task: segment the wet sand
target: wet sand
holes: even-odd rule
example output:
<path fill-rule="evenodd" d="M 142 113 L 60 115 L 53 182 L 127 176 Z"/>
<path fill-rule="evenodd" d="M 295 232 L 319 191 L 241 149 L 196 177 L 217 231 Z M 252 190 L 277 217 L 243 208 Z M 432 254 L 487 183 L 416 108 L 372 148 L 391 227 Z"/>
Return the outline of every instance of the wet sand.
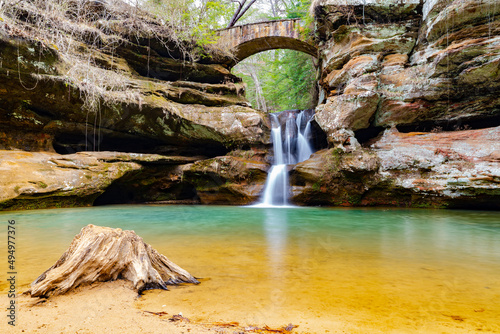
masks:
<path fill-rule="evenodd" d="M 120 280 L 112 282 L 98 283 L 81 287 L 64 295 L 55 296 L 45 300 L 22 295 L 17 298 L 18 306 L 17 325 L 14 329 L 4 320 L 0 325 L 0 332 L 5 333 L 191 333 L 272 333 L 262 330 L 266 325 L 273 329 L 286 328 L 289 318 L 295 318 L 293 325 L 298 325 L 289 333 L 480 333 L 499 333 L 499 327 L 492 323 L 490 328 L 478 328 L 476 322 L 467 316 L 443 315 L 434 319 L 430 318 L 418 320 L 419 316 L 418 312 L 403 317 L 395 314 L 387 314 L 384 319 L 377 319 L 368 313 L 363 320 L 363 314 L 354 308 L 343 310 L 343 315 L 335 314 L 330 317 L 304 318 L 300 311 L 285 318 L 280 312 L 266 314 L 262 313 L 260 321 L 249 323 L 234 323 L 246 318 L 236 310 L 227 309 L 214 293 L 214 300 L 207 300 L 205 305 L 198 312 L 195 308 L 183 307 L 182 315 L 190 320 L 171 321 L 172 316 L 181 312 L 178 300 L 172 300 L 195 293 L 196 287 L 192 285 L 173 288 L 178 292 L 157 290 L 152 290 L 139 297 L 129 282 Z M 4 293 L 0 299 L 3 306 L 8 304 L 7 297 Z M 472 314 L 489 313 L 484 309 L 471 310 Z M 248 304 L 249 315 L 253 313 L 257 307 Z M 208 309 L 214 309 L 214 314 L 207 314 Z M 306 313 L 310 316 L 310 308 Z"/>
<path fill-rule="evenodd" d="M 173 314 L 164 315 L 160 316 L 145 312 L 134 305 L 138 297 L 136 292 L 131 289 L 131 284 L 122 280 L 112 282 L 100 283 L 78 288 L 74 292 L 52 297 L 47 300 L 34 298 L 24 295 L 18 297 L 18 305 L 17 324 L 14 329 L 4 321 L 0 324 L 0 332 L 5 333 L 138 333 L 208 333 L 212 331 L 205 327 L 180 321 L 172 322 L 168 320 Z M 1 299 L 3 305 L 7 305 L 7 296 L 3 295 Z M 151 310 L 157 312 L 162 310 Z"/>

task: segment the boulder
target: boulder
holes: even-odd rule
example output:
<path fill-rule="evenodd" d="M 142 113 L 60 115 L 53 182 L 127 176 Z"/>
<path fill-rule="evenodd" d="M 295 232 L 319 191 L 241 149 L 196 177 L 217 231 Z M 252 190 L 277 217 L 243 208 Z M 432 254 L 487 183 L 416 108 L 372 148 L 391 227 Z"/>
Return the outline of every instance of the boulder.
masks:
<path fill-rule="evenodd" d="M 400 133 L 395 128 L 385 131 L 382 136 L 369 142 L 368 146 L 350 151 L 339 148 L 328 149 L 317 152 L 308 160 L 298 164 L 291 172 L 291 178 L 293 193 L 293 201 L 298 204 L 360 206 L 383 205 L 449 208 L 477 208 L 500 209 L 499 199 L 500 193 L 500 126 L 486 129 L 430 133 L 420 132 Z"/>
<path fill-rule="evenodd" d="M 328 140 L 332 143 L 336 142 L 333 138 L 335 137 L 335 133 L 342 129 L 346 129 L 357 130 L 369 127 L 371 119 L 377 110 L 379 99 L 379 94 L 370 91 L 366 91 L 358 94 L 343 94 L 338 96 L 334 96 L 328 99 L 326 103 L 321 105 L 316 108 L 315 120 L 327 135 Z"/>
<path fill-rule="evenodd" d="M 292 195 L 291 202 L 303 205 L 323 205 L 332 206 L 359 205 L 362 197 L 370 188 L 372 185 L 377 184 L 379 179 L 378 168 L 379 163 L 377 157 L 371 152 L 361 149 L 348 153 L 339 148 L 325 149 L 315 153 L 307 160 L 296 165 L 292 170 L 290 176 L 292 187 Z"/>
<path fill-rule="evenodd" d="M 269 164 L 258 160 L 251 156 L 246 157 L 238 156 L 223 156 L 196 162 L 190 165 L 183 166 L 183 181 L 193 184 L 196 190 L 202 204 L 234 204 L 243 205 L 250 204 L 257 201 L 266 181 Z"/>
<path fill-rule="evenodd" d="M 0 205 L 1 209 L 27 209 L 68 206 L 82 206 L 91 205 L 97 196 L 105 190 L 112 181 L 130 172 L 142 168 L 139 164 L 132 162 L 103 162 L 90 155 L 81 153 L 63 156 L 54 153 L 44 152 L 0 151 L 0 186 L 1 190 Z"/>
<path fill-rule="evenodd" d="M 161 187 L 162 182 L 152 186 L 156 173 L 161 174 L 162 178 L 168 179 L 169 184 L 178 186 L 180 194 L 172 191 L 170 197 L 183 199 L 180 182 L 180 172 L 175 173 L 177 166 L 194 162 L 200 157 L 181 157 L 131 153 L 111 152 L 80 152 L 75 154 L 65 155 L 49 152 L 30 152 L 9 150 L 0 152 L 0 209 L 31 209 L 56 207 L 88 206 L 94 204 L 99 197 L 98 204 L 104 204 L 138 202 L 161 200 L 161 194 L 169 191 Z M 145 182 L 149 189 L 136 198 L 128 198 L 128 193 L 121 191 L 119 201 L 109 199 L 119 183 L 131 178 L 136 177 L 141 174 L 143 180 L 149 180 L 149 184 Z M 194 198 L 197 193 L 193 193 L 189 198 Z"/>

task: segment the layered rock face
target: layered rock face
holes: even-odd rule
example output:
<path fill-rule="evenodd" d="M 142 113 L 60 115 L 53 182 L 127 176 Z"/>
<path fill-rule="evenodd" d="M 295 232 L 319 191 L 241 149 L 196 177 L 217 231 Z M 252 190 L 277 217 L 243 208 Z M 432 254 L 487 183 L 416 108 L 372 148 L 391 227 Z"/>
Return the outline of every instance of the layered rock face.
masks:
<path fill-rule="evenodd" d="M 204 56 L 196 52 L 196 44 L 174 39 L 169 29 L 153 18 L 119 1 L 92 2 L 67 0 L 62 3 L 55 2 L 39 3 L 37 7 L 30 2 L 0 5 L 0 149 L 2 153 L 2 170 L 0 175 L 1 205 L 4 209 L 77 205 L 177 200 L 200 202 L 196 187 L 202 177 L 213 181 L 213 173 L 201 171 L 213 161 L 191 165 L 195 162 L 222 156 L 232 151 L 249 151 L 242 155 L 255 156 L 254 151 L 262 151 L 270 144 L 269 123 L 266 115 L 249 107 L 241 80 L 220 64 L 220 55 Z M 139 162 L 132 155 L 122 154 L 118 160 L 110 162 L 107 157 L 87 156 L 81 151 L 104 151 L 133 152 L 150 155 Z M 243 202 L 238 196 L 248 191 L 242 186 L 235 196 L 234 202 Z M 183 172 L 196 176 L 196 183 L 189 183 Z M 259 168 L 265 170 L 267 164 L 252 160 Z M 242 167 L 241 176 L 232 178 L 246 179 L 246 168 Z M 233 164 L 234 156 L 219 159 Z M 251 195 L 260 186 L 252 183 Z M 224 193 L 224 198 L 231 202 L 233 198 Z M 255 197 L 245 195 L 247 202 Z M 39 152 L 24 154 L 18 151 Z M 62 11 L 58 5 L 66 5 Z M 54 26 L 54 18 L 60 21 Z"/>
<path fill-rule="evenodd" d="M 324 0 L 315 7 L 322 63 L 320 85 L 322 89 L 320 105 L 316 109 L 316 121 L 326 133 L 331 149 L 319 153 L 294 169 L 295 201 L 301 203 L 360 205 L 382 204 L 386 205 L 480 207 L 500 208 L 499 186 L 500 166 L 498 162 L 500 134 L 500 7 L 495 0 L 476 1 L 470 0 L 386 1 Z M 383 134 L 373 138 L 384 129 Z"/>
<path fill-rule="evenodd" d="M 399 133 L 396 128 L 387 130 L 378 138 L 370 142 L 368 147 L 347 151 L 339 147 L 322 150 L 316 153 L 308 160 L 297 165 L 292 171 L 293 195 L 294 202 L 304 204 L 354 206 L 369 206 L 373 205 L 448 208 L 473 208 L 498 209 L 500 192 L 500 127 L 486 129 L 433 133 L 416 132 L 408 133 Z"/>
<path fill-rule="evenodd" d="M 55 150 L 62 154 L 91 149 L 148 152 L 158 152 L 211 151 L 210 154 L 225 153 L 228 149 L 244 145 L 258 145 L 269 144 L 266 115 L 249 108 L 243 94 L 243 87 L 229 71 L 217 65 L 186 64 L 187 78 L 192 67 L 196 67 L 197 75 L 189 79 L 202 82 L 180 80 L 184 75 L 172 76 L 176 81 L 165 81 L 139 75 L 140 69 L 127 52 L 119 55 L 109 55 L 100 51 L 100 60 L 110 66 L 84 68 L 79 70 L 94 71 L 91 76 L 101 77 L 103 81 L 119 81 L 120 89 L 113 89 L 106 84 L 86 90 L 86 85 L 96 85 L 96 80 L 87 84 L 86 74 L 82 73 L 82 84 L 78 87 L 67 80 L 67 69 L 72 66 L 66 59 L 60 58 L 57 51 L 30 40 L 14 40 L 8 36 L 0 36 L 0 55 L 2 63 L 0 70 L 1 87 L 0 92 L 0 149 Z M 178 69 L 181 73 L 184 63 L 180 60 L 165 58 L 157 55 L 156 62 L 165 61 L 156 68 L 167 73 Z M 141 66 L 150 66 L 147 54 L 135 55 L 143 57 Z M 137 52 L 141 52 L 141 46 L 129 43 L 128 47 Z M 112 70 L 116 62 L 121 66 L 119 74 Z M 153 72 L 154 76 L 162 78 L 161 73 Z"/>

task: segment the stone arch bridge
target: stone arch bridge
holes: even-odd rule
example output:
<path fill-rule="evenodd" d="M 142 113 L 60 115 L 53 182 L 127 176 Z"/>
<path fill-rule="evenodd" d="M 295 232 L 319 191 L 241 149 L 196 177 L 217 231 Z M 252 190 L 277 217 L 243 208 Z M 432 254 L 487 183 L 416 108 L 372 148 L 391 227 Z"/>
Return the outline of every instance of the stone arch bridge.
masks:
<path fill-rule="evenodd" d="M 218 33 L 223 42 L 228 43 L 230 47 L 234 52 L 236 59 L 236 63 L 250 56 L 260 52 L 275 49 L 288 49 L 300 51 L 316 57 L 318 56 L 318 50 L 311 38 L 309 39 L 304 38 L 301 33 L 305 30 L 300 24 L 300 19 L 285 19 L 281 20 L 269 21 L 248 24 L 219 30 Z"/>

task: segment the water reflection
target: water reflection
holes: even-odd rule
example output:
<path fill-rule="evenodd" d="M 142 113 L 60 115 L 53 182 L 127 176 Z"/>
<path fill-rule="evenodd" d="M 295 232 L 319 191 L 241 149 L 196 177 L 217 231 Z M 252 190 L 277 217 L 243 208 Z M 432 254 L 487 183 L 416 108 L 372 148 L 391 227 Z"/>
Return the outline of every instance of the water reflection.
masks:
<path fill-rule="evenodd" d="M 288 225 L 288 214 L 287 210 L 279 209 L 267 208 L 263 211 L 265 212 L 263 224 L 267 246 L 267 253 L 269 260 L 270 268 L 274 276 L 282 276 L 282 271 L 283 263 L 287 245 Z"/>

